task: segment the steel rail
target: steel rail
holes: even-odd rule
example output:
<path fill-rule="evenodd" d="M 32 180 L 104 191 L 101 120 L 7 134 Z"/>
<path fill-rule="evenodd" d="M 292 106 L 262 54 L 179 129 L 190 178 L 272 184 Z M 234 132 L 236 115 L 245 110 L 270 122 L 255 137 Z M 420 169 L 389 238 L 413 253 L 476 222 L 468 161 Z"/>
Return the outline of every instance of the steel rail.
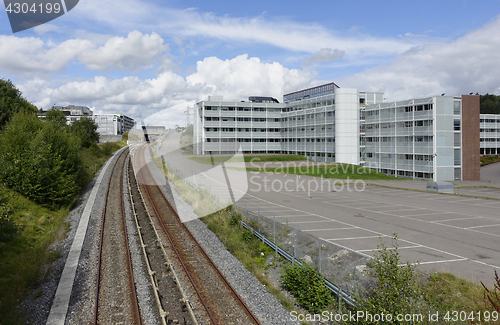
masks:
<path fill-rule="evenodd" d="M 111 185 L 112 177 L 115 172 L 117 163 L 122 157 L 128 151 L 124 149 L 116 160 L 108 182 L 105 199 L 104 210 L 103 208 L 101 227 L 99 245 L 99 254 L 97 275 L 96 284 L 96 290 L 94 312 L 94 325 L 98 324 L 98 318 L 100 283 L 101 276 L 102 256 L 104 233 L 106 210 Z M 123 200 L 123 169 L 120 179 L 120 190 L 121 212 L 122 218 L 124 225 L 125 238 L 129 271 L 129 280 L 132 286 L 133 295 L 134 313 L 136 317 L 136 321 L 138 324 L 142 324 L 138 303 L 135 284 L 133 277 L 133 273 L 128 244 L 127 234 L 125 222 Z"/>
<path fill-rule="evenodd" d="M 252 313 L 248 307 L 234 289 L 229 283 L 215 264 L 205 251 L 199 244 L 191 233 L 180 219 L 177 213 L 170 203 L 161 190 L 160 191 L 161 195 L 173 213 L 180 223 L 182 228 L 184 229 L 192 241 L 199 247 L 200 251 L 222 280 L 226 286 L 230 290 L 247 312 L 247 313 L 253 320 L 257 324 L 261 324 L 257 317 Z M 197 293 L 210 316 L 210 317 L 214 324 L 217 324 L 211 313 L 208 308 L 191 276 L 174 245 L 172 240 L 165 227 L 147 189 L 145 185 L 144 187 L 155 212 L 160 223 L 164 231 L 172 245 L 184 269 Z M 145 184 L 141 171 L 140 176 L 143 184 Z M 150 174 L 153 179 L 151 172 L 150 172 L 145 161 L 145 166 Z M 146 144 L 139 149 L 145 150 Z"/>
<path fill-rule="evenodd" d="M 174 267 L 169 257 L 165 250 L 165 248 L 160 238 L 160 236 L 154 224 L 153 219 L 145 200 L 141 190 L 138 182 L 136 182 L 136 186 L 149 219 L 149 222 L 152 228 L 156 238 L 157 242 L 160 246 L 163 255 L 166 261 L 166 265 L 171 271 L 173 275 L 176 284 L 179 290 L 183 300 L 186 304 L 186 306 L 194 324 L 198 325 L 198 321 L 197 321 L 192 308 L 190 302 L 185 293 L 180 282 Z M 136 164 L 138 164 L 138 159 L 136 159 Z M 137 170 L 139 169 L 137 166 Z M 134 155 L 135 158 L 135 152 Z"/>
<path fill-rule="evenodd" d="M 137 216 L 137 213 L 135 209 L 135 205 L 132 194 L 132 190 L 130 182 L 129 165 L 129 161 L 128 159 L 126 165 L 127 175 L 127 183 L 129 192 L 129 196 L 132 210 L 134 217 L 135 223 L 143 254 L 143 255 L 153 289 L 154 294 L 157 305 L 161 319 L 161 323 L 164 325 L 167 325 L 167 321 L 165 319 L 167 315 L 161 303 L 159 296 L 159 289 L 157 284 L 156 275 L 152 269 L 149 260 L 148 255 L 145 249 L 146 245 L 144 242 Z"/>

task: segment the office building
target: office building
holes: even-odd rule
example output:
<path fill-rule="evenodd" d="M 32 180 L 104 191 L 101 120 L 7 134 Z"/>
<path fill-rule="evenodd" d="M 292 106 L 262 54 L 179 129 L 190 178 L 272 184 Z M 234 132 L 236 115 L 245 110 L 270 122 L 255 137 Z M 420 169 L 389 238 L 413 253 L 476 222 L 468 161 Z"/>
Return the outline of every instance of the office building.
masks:
<path fill-rule="evenodd" d="M 268 153 L 299 154 L 316 161 L 347 163 L 367 166 L 393 176 L 441 181 L 457 179 L 466 180 L 479 180 L 479 96 L 463 96 L 459 97 L 439 96 L 387 103 L 383 102 L 383 93 L 373 92 L 360 92 L 356 89 L 340 88 L 334 83 L 324 85 L 285 94 L 282 103 L 271 97 L 249 97 L 249 101 L 224 101 L 213 96 L 209 100 L 198 103 L 195 109 L 194 132 L 194 154 L 232 154 L 240 149 L 244 153 Z"/>

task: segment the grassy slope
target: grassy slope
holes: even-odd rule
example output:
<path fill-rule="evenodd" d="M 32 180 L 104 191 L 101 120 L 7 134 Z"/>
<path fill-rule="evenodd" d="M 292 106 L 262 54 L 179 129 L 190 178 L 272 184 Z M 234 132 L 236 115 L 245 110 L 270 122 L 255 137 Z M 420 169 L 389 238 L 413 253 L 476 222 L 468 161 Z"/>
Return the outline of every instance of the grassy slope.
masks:
<path fill-rule="evenodd" d="M 22 301 L 30 286 L 34 284 L 43 274 L 43 266 L 47 263 L 55 260 L 60 257 L 60 252 L 49 250 L 49 246 L 55 241 L 63 238 L 69 226 L 65 221 L 71 206 L 66 206 L 54 211 L 48 209 L 33 202 L 12 190 L 5 188 L 2 184 L 1 188 L 9 197 L 9 203 L 15 210 L 13 217 L 14 222 L 23 227 L 18 237 L 9 242 L 0 244 L 0 324 L 22 324 L 22 315 L 18 315 L 15 307 Z M 85 180 L 87 184 L 93 179 L 94 169 L 99 170 L 114 151 L 125 145 L 127 143 L 121 142 L 100 145 L 93 149 L 82 149 L 86 170 L 90 176 Z M 51 270 L 45 270 L 46 275 Z"/>

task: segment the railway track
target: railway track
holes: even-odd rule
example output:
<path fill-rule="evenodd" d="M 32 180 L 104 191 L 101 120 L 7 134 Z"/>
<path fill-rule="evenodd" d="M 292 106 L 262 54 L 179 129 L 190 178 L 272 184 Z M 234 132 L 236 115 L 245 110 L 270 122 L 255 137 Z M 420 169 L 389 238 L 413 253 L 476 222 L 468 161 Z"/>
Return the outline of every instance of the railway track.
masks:
<path fill-rule="evenodd" d="M 95 297 L 96 301 L 94 311 L 94 324 L 115 324 L 119 323 L 130 324 L 142 324 L 139 306 L 135 287 L 133 271 L 129 249 L 123 198 L 123 177 L 125 162 L 129 155 L 129 150 L 125 149 L 119 156 L 113 169 L 107 189 L 105 207 L 102 219 L 100 237 L 96 292 Z"/>
<path fill-rule="evenodd" d="M 190 301 L 187 301 L 185 294 L 181 300 L 184 306 L 195 309 L 196 319 L 193 318 L 192 322 L 218 324 L 260 324 L 258 320 L 252 313 L 194 238 L 179 217 L 164 195 L 159 186 L 157 186 L 152 175 L 147 166 L 144 156 L 145 145 L 139 148 L 134 156 L 138 186 L 137 187 L 142 194 L 146 210 L 150 210 L 150 216 L 155 219 L 150 221 L 151 226 L 160 233 L 156 243 L 164 252 L 166 257 L 164 274 L 170 270 L 175 273 L 174 269 L 180 274 L 171 277 L 178 285 L 181 279 L 186 279 L 185 284 L 185 291 L 193 293 Z M 175 257 L 169 261 L 168 255 Z M 166 314 L 170 313 L 169 309 L 165 308 Z"/>

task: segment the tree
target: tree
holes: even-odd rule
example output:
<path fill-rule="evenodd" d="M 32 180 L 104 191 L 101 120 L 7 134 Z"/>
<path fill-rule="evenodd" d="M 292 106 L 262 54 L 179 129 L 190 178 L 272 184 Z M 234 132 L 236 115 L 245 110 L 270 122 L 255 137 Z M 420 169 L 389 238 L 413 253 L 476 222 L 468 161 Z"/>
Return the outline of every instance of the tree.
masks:
<path fill-rule="evenodd" d="M 98 127 L 95 121 L 90 118 L 86 117 L 82 117 L 81 119 L 73 122 L 70 129 L 72 134 L 79 138 L 81 142 L 81 147 L 89 148 L 93 144 L 98 144 L 100 135 L 97 131 Z"/>
<path fill-rule="evenodd" d="M 4 128 L 5 125 L 15 113 L 22 112 L 34 114 L 37 112 L 37 108 L 22 97 L 21 91 L 16 88 L 10 80 L 0 79 L 0 129 Z"/>
<path fill-rule="evenodd" d="M 67 121 L 66 117 L 63 112 L 54 108 L 48 110 L 45 115 L 45 119 L 48 120 L 54 121 L 54 122 L 62 127 L 64 127 L 67 125 Z"/>
<path fill-rule="evenodd" d="M 483 114 L 500 114 L 500 96 L 492 95 L 494 94 L 490 94 L 486 93 L 488 94 L 482 95 L 480 97 L 480 113 Z"/>
<path fill-rule="evenodd" d="M 55 120 L 42 121 L 34 115 L 23 113 L 18 113 L 13 116 L 0 135 L 0 177 L 6 185 L 38 203 L 51 207 L 56 207 L 71 201 L 80 189 L 84 171 L 82 167 L 82 161 L 79 151 L 80 146 L 77 138 L 69 133 L 67 127 L 61 125 Z"/>

